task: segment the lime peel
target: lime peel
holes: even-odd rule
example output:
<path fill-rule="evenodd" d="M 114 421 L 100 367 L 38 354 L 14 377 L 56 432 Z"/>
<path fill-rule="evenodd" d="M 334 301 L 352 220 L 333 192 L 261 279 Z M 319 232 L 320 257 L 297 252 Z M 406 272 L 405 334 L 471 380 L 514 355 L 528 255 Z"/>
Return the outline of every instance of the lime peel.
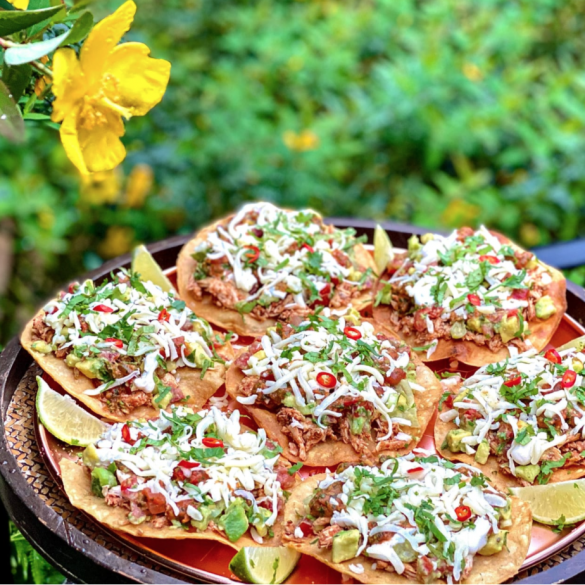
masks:
<path fill-rule="evenodd" d="M 394 257 L 393 246 L 387 232 L 378 224 L 375 229 L 374 236 L 374 260 L 378 276 L 381 276 L 384 272 L 389 262 L 393 260 Z"/>
<path fill-rule="evenodd" d="M 143 244 L 135 248 L 133 252 L 131 268 L 133 272 L 138 273 L 142 281 L 149 281 L 158 286 L 165 292 L 174 291 L 174 287 L 163 271 L 159 264 L 155 260 L 148 250 Z"/>
<path fill-rule="evenodd" d="M 298 551 L 283 546 L 279 547 L 243 547 L 232 559 L 228 568 L 243 582 L 256 584 L 271 583 L 279 584 L 286 580 L 295 568 L 301 555 Z"/>

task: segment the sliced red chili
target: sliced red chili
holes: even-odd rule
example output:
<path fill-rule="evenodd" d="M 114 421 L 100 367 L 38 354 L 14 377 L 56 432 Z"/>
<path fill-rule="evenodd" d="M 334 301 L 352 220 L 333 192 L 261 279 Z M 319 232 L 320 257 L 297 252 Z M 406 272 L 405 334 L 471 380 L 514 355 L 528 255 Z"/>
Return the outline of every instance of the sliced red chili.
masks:
<path fill-rule="evenodd" d="M 254 262 L 259 259 L 260 253 L 260 249 L 256 246 L 251 245 L 246 247 L 248 249 L 247 250 L 244 254 L 244 258 L 249 262 Z"/>
<path fill-rule="evenodd" d="M 480 262 L 487 262 L 493 265 L 500 263 L 500 261 L 496 256 L 490 255 L 482 255 L 478 258 Z"/>
<path fill-rule="evenodd" d="M 545 359 L 546 359 L 551 362 L 556 364 L 560 364 L 562 360 L 560 355 L 556 349 L 549 349 L 544 355 Z"/>
<path fill-rule="evenodd" d="M 510 318 L 515 317 L 518 315 L 519 309 L 511 309 L 507 311 L 507 317 Z"/>
<path fill-rule="evenodd" d="M 112 344 L 119 348 L 123 348 L 124 343 L 123 342 L 122 340 L 115 338 L 107 338 L 106 337 L 105 342 L 113 343 Z"/>
<path fill-rule="evenodd" d="M 302 247 L 308 250 L 309 252 L 314 253 L 315 251 L 315 249 L 310 245 L 306 243 L 304 243 L 303 242 Z"/>
<path fill-rule="evenodd" d="M 46 311 L 47 314 L 53 314 L 57 312 L 58 311 L 58 307 L 55 305 L 53 305 L 47 310 Z"/>
<path fill-rule="evenodd" d="M 303 536 L 305 536 L 315 535 L 312 523 L 307 520 L 302 520 L 299 525 L 300 530 L 303 532 Z"/>
<path fill-rule="evenodd" d="M 362 334 L 357 328 L 349 326 L 344 328 L 344 334 L 349 338 L 353 340 L 359 340 L 362 336 Z"/>
<path fill-rule="evenodd" d="M 158 321 L 163 322 L 169 322 L 171 316 L 169 312 L 166 308 L 163 308 L 160 312 L 157 318 Z"/>
<path fill-rule="evenodd" d="M 423 467 L 418 466 L 407 470 L 407 473 L 410 474 L 414 474 L 424 470 Z"/>
<path fill-rule="evenodd" d="M 130 428 L 127 423 L 122 427 L 121 431 L 122 437 L 124 441 L 128 444 L 133 445 L 137 442 L 137 439 L 132 439 L 130 432 Z"/>
<path fill-rule="evenodd" d="M 481 305 L 481 301 L 480 297 L 476 294 L 468 294 L 467 297 L 469 303 L 474 306 L 479 306 Z"/>
<path fill-rule="evenodd" d="M 209 437 L 207 437 L 202 440 L 203 445 L 209 448 L 213 448 L 224 447 L 224 443 L 220 439 Z"/>
<path fill-rule="evenodd" d="M 188 469 L 192 469 L 200 466 L 200 462 L 193 462 L 185 460 L 181 460 L 180 462 L 179 460 L 178 466 L 181 467 Z"/>
<path fill-rule="evenodd" d="M 335 376 L 327 372 L 319 372 L 316 377 L 317 382 L 322 386 L 326 388 L 334 388 L 337 384 L 337 380 Z"/>
<path fill-rule="evenodd" d="M 576 380 L 577 374 L 575 371 L 571 370 L 567 370 L 563 375 L 561 383 L 562 388 L 570 388 L 574 385 Z"/>
<path fill-rule="evenodd" d="M 514 289 L 512 293 L 511 294 L 511 298 L 518 300 L 528 300 L 529 290 L 528 288 L 523 288 L 521 289 Z"/>
<path fill-rule="evenodd" d="M 351 399 L 350 399 L 343 401 L 343 406 L 345 407 L 349 407 L 354 405 L 362 401 L 363 400 L 359 397 Z"/>
<path fill-rule="evenodd" d="M 77 282 L 72 282 L 68 287 L 68 291 L 69 293 L 73 293 L 79 285 L 79 283 Z"/>
<path fill-rule="evenodd" d="M 463 522 L 467 520 L 471 517 L 471 509 L 467 506 L 462 505 L 455 508 L 455 512 L 458 520 L 461 522 Z"/>
<path fill-rule="evenodd" d="M 331 287 L 331 283 L 326 283 L 324 287 L 319 291 L 319 298 L 314 303 L 314 305 L 320 305 L 325 306 L 329 304 L 330 299 Z"/>
<path fill-rule="evenodd" d="M 95 306 L 92 310 L 98 312 L 109 313 L 114 312 L 114 309 L 108 306 L 103 304 L 100 304 Z"/>
<path fill-rule="evenodd" d="M 454 395 L 450 393 L 446 398 L 443 404 L 446 408 L 451 409 L 453 408 L 454 396 Z"/>
<path fill-rule="evenodd" d="M 511 378 L 505 382 L 504 383 L 505 386 L 510 387 L 516 386 L 520 384 L 522 380 L 521 375 L 514 376 L 516 377 Z"/>

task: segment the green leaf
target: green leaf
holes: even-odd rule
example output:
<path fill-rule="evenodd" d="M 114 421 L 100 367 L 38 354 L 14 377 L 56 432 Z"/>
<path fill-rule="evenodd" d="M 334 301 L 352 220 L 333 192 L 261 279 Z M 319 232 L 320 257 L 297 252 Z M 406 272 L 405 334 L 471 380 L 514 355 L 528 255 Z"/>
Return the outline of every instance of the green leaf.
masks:
<path fill-rule="evenodd" d="M 4 64 L 2 74 L 2 79 L 12 95 L 13 100 L 17 103 L 30 81 L 32 73 L 32 67 L 27 64 L 12 67 L 5 63 Z"/>
<path fill-rule="evenodd" d="M 12 97 L 13 96 L 1 80 L 0 83 L 0 135 L 13 142 L 20 143 L 24 141 L 25 130 L 24 123 L 21 112 Z"/>
<path fill-rule="evenodd" d="M 40 10 L 32 11 L 0 11 L 0 36 L 6 36 L 25 29 L 38 23 L 49 19 L 64 7 L 60 5 Z"/>
<path fill-rule="evenodd" d="M 10 65 L 18 65 L 37 60 L 58 48 L 67 38 L 71 32 L 71 30 L 59 36 L 49 40 L 36 43 L 21 45 L 7 49 L 4 58 L 6 63 Z"/>
<path fill-rule="evenodd" d="M 67 40 L 67 44 L 70 45 L 77 43 L 83 40 L 87 36 L 91 29 L 94 23 L 93 16 L 91 12 L 86 12 L 77 20 L 71 29 Z"/>
<path fill-rule="evenodd" d="M 34 113 L 28 113 L 24 115 L 24 119 L 27 120 L 37 120 L 35 121 L 49 120 L 51 119 L 49 115 L 37 113 L 32 112 Z"/>

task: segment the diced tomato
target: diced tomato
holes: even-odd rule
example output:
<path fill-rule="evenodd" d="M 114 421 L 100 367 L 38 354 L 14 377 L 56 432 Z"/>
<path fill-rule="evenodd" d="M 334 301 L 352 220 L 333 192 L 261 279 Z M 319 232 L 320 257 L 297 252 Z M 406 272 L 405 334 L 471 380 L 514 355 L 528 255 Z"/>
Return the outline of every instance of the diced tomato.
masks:
<path fill-rule="evenodd" d="M 160 312 L 157 318 L 158 321 L 163 322 L 169 322 L 171 316 L 169 312 L 166 308 L 163 308 Z"/>
<path fill-rule="evenodd" d="M 359 340 L 362 336 L 362 334 L 357 328 L 349 326 L 344 328 L 344 334 L 350 339 L 355 340 Z"/>
<path fill-rule="evenodd" d="M 299 527 L 303 533 L 303 536 L 305 536 L 315 535 L 312 523 L 307 520 L 302 520 L 299 525 Z"/>
<path fill-rule="evenodd" d="M 275 469 L 277 475 L 277 479 L 280 484 L 282 489 L 288 489 L 293 488 L 296 482 L 295 474 L 289 474 L 287 469 L 283 467 L 279 467 Z"/>
<path fill-rule="evenodd" d="M 454 395 L 450 393 L 446 398 L 444 402 L 443 403 L 446 408 L 451 409 L 453 408 L 454 396 Z"/>
<path fill-rule="evenodd" d="M 259 259 L 260 253 L 260 249 L 256 246 L 251 245 L 246 247 L 248 249 L 247 250 L 244 254 L 244 258 L 245 258 L 247 262 L 254 262 Z"/>
<path fill-rule="evenodd" d="M 483 415 L 477 410 L 473 409 L 469 409 L 464 412 L 463 417 L 464 417 L 469 420 L 475 420 L 483 418 Z"/>
<path fill-rule="evenodd" d="M 123 348 L 124 343 L 123 342 L 122 340 L 115 338 L 107 338 L 106 337 L 105 342 L 113 343 L 112 344 L 119 348 Z"/>
<path fill-rule="evenodd" d="M 507 311 L 507 317 L 510 318 L 516 317 L 518 315 L 519 309 L 511 309 Z"/>
<path fill-rule="evenodd" d="M 264 234 L 264 232 L 262 229 L 258 228 L 252 228 L 251 232 L 258 238 L 262 238 Z"/>
<path fill-rule="evenodd" d="M 134 476 L 132 476 L 121 480 L 120 484 L 122 492 L 127 495 L 130 491 L 131 488 L 136 484 L 136 480 Z"/>
<path fill-rule="evenodd" d="M 72 282 L 68 287 L 68 291 L 69 293 L 73 293 L 79 285 L 79 283 L 77 282 Z"/>
<path fill-rule="evenodd" d="M 146 499 L 146 503 L 148 508 L 149 514 L 154 515 L 161 514 L 165 513 L 166 509 L 166 499 L 162 493 L 154 493 L 151 489 L 147 488 L 143 490 L 143 492 Z"/>
<path fill-rule="evenodd" d="M 331 283 L 326 283 L 323 287 L 319 292 L 319 298 L 314 303 L 314 305 L 319 306 L 326 306 L 329 304 L 331 291 Z"/>
<path fill-rule="evenodd" d="M 576 380 L 577 374 L 575 371 L 571 370 L 567 370 L 563 375 L 561 383 L 562 388 L 570 388 L 574 385 Z"/>
<path fill-rule="evenodd" d="M 522 380 L 521 374 L 516 376 L 512 378 L 511 378 L 505 382 L 504 383 L 505 386 L 510 387 L 516 386 L 520 384 Z"/>
<path fill-rule="evenodd" d="M 423 467 L 418 466 L 407 470 L 407 473 L 410 474 L 414 474 L 424 470 Z"/>
<path fill-rule="evenodd" d="M 389 385 L 394 386 L 398 385 L 402 380 L 406 378 L 406 373 L 403 369 L 396 367 L 389 375 L 385 377 L 385 380 Z"/>
<path fill-rule="evenodd" d="M 461 522 L 463 522 L 467 520 L 471 517 L 471 509 L 467 506 L 462 505 L 455 508 L 455 512 L 458 520 Z"/>
<path fill-rule="evenodd" d="M 481 301 L 480 297 L 476 294 L 468 294 L 467 297 L 469 303 L 474 306 L 479 306 L 481 305 Z"/>
<path fill-rule="evenodd" d="M 193 462 L 185 460 L 182 460 L 177 464 L 181 467 L 188 469 L 192 469 L 200 466 L 200 462 Z"/>
<path fill-rule="evenodd" d="M 327 372 L 319 372 L 316 377 L 317 382 L 322 386 L 329 389 L 334 388 L 337 384 L 337 380 L 335 376 Z"/>
<path fill-rule="evenodd" d="M 495 256 L 491 255 L 481 255 L 479 258 L 480 263 L 485 261 L 493 265 L 497 264 L 501 261 Z"/>
<path fill-rule="evenodd" d="M 95 306 L 92 310 L 98 312 L 109 313 L 114 312 L 114 309 L 108 306 L 103 304 L 100 304 Z"/>
<path fill-rule="evenodd" d="M 560 355 L 556 349 L 549 349 L 544 355 L 545 359 L 549 360 L 551 362 L 556 364 L 560 364 L 562 360 Z"/>
<path fill-rule="evenodd" d="M 202 441 L 203 445 L 209 448 L 213 448 L 224 447 L 224 442 L 219 439 L 211 437 L 207 437 L 202 439 Z"/>
<path fill-rule="evenodd" d="M 174 468 L 173 472 L 172 479 L 176 481 L 185 481 L 186 477 L 184 470 L 179 466 L 178 466 Z"/>
<path fill-rule="evenodd" d="M 314 253 L 315 251 L 313 247 L 306 243 L 304 243 L 303 242 L 302 247 L 306 249 L 311 253 Z"/>
<path fill-rule="evenodd" d="M 122 437 L 124 441 L 128 444 L 133 445 L 137 442 L 137 439 L 132 439 L 130 431 L 130 427 L 126 424 L 122 427 L 121 431 Z"/>
<path fill-rule="evenodd" d="M 349 399 L 342 402 L 344 403 L 342 403 L 344 407 L 349 407 L 354 405 L 362 401 L 361 397 L 356 397 L 358 398 Z"/>
<path fill-rule="evenodd" d="M 524 288 L 522 289 L 514 289 L 511 295 L 511 298 L 518 300 L 528 300 L 529 290 L 528 288 Z"/>

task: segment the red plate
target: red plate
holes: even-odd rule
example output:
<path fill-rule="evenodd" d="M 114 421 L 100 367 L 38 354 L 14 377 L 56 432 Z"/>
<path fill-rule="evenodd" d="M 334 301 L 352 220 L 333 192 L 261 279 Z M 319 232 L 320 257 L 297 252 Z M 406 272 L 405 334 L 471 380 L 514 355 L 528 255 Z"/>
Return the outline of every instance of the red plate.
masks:
<path fill-rule="evenodd" d="M 232 582 L 235 578 L 228 568 L 229 563 L 236 551 L 216 542 L 138 538 L 122 533 L 109 531 L 138 553 L 174 570 L 207 582 L 226 583 Z M 582 535 L 585 531 L 585 521 L 568 530 L 555 534 L 551 529 L 535 523 L 533 527 L 531 544 L 522 570 L 529 568 L 561 550 Z M 310 557 L 304 556 L 286 583 L 316 583 L 331 584 L 340 583 L 341 575 L 332 569 Z M 37 419 L 36 424 L 38 441 L 45 459 L 54 476 L 59 477 L 59 461 L 64 457 L 77 459 L 78 448 L 72 448 L 57 440 L 44 429 Z M 565 315 L 551 342 L 551 346 L 557 347 L 575 338 L 585 334 L 585 329 L 569 316 Z M 432 418 L 419 447 L 435 453 L 433 434 L 435 418 Z M 440 371 L 449 369 L 447 360 L 431 363 L 433 370 Z M 304 477 L 322 472 L 324 468 L 305 468 L 300 472 Z M 45 375 L 45 379 L 53 388 L 62 391 L 54 381 Z M 474 369 L 465 367 L 460 369 L 467 375 Z M 168 271 L 168 275 L 174 280 L 174 271 Z"/>

